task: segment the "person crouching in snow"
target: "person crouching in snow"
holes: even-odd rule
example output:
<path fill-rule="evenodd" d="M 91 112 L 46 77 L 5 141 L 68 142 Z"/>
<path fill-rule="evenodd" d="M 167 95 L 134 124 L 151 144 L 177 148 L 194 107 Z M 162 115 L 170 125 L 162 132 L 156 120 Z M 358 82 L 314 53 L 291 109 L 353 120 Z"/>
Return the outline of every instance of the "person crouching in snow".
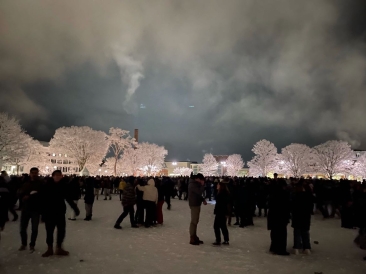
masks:
<path fill-rule="evenodd" d="M 226 219 L 230 212 L 230 193 L 227 186 L 230 181 L 226 178 L 221 182 L 217 185 L 218 191 L 216 198 L 216 203 L 214 211 L 215 216 L 214 225 L 214 229 L 216 240 L 212 245 L 221 245 L 221 233 L 221 231 L 224 237 L 224 241 L 222 244 L 229 245 L 229 234 L 226 223 Z"/>
<path fill-rule="evenodd" d="M 143 194 L 144 206 L 146 210 L 145 227 L 147 228 L 152 226 L 155 214 L 156 209 L 156 205 L 158 201 L 158 193 L 157 189 L 155 185 L 154 179 L 149 179 L 146 186 L 143 186 L 137 185 L 138 190 L 143 191 Z"/>
<path fill-rule="evenodd" d="M 48 247 L 47 251 L 41 257 L 48 257 L 54 254 L 53 247 L 53 243 L 54 239 L 53 236 L 55 228 L 57 227 L 57 243 L 55 255 L 65 256 L 69 255 L 69 252 L 64 250 L 62 247 L 66 232 L 66 210 L 65 199 L 74 211 L 77 217 L 80 213 L 79 209 L 70 196 L 67 191 L 68 187 L 66 183 L 63 179 L 62 172 L 59 170 L 55 170 L 52 174 L 52 178 L 49 179 L 46 184 L 41 187 L 42 214 L 44 218 L 47 236 L 46 240 Z"/>

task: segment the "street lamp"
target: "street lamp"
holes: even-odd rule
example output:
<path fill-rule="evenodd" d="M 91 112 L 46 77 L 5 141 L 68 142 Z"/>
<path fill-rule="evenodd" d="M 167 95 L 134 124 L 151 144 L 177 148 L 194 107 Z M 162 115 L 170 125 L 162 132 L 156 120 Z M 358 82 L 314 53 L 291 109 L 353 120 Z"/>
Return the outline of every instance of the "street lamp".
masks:
<path fill-rule="evenodd" d="M 173 162 L 172 165 L 176 166 L 177 164 L 177 162 Z"/>

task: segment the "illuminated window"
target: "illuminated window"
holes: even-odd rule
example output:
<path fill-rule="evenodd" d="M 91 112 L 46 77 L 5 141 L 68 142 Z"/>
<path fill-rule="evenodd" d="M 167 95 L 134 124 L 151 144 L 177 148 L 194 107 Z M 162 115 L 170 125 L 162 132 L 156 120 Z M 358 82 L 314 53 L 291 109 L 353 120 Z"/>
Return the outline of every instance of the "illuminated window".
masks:
<path fill-rule="evenodd" d="M 62 160 L 57 160 L 57 164 L 62 164 Z"/>
<path fill-rule="evenodd" d="M 56 156 L 55 152 L 54 154 L 53 152 L 52 156 Z"/>
<path fill-rule="evenodd" d="M 65 154 L 65 157 L 67 157 L 67 154 Z"/>
<path fill-rule="evenodd" d="M 62 154 L 59 154 L 59 157 L 62 157 Z"/>

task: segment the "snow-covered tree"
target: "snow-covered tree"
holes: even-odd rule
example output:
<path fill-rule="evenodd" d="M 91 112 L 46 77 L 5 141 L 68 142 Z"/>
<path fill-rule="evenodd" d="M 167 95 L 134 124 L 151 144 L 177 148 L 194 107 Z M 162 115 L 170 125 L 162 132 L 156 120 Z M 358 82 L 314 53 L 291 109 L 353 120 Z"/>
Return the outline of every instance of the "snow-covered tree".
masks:
<path fill-rule="evenodd" d="M 328 141 L 322 144 L 317 146 L 313 149 L 315 157 L 316 167 L 317 171 L 325 174 L 331 179 L 337 174 L 341 173 L 345 173 L 345 171 L 350 165 L 353 157 L 353 153 L 351 147 L 347 142 L 343 141 L 331 140 L 333 141 Z"/>
<path fill-rule="evenodd" d="M 18 120 L 10 116 L 6 113 L 0 113 L 0 167 L 11 159 L 14 159 L 22 156 L 22 150 L 26 145 L 29 137 L 24 131 L 21 127 Z"/>
<path fill-rule="evenodd" d="M 141 143 L 139 143 L 136 150 L 139 150 L 138 154 L 141 160 L 142 165 L 140 168 L 142 172 L 143 170 L 144 175 L 150 176 L 151 175 L 155 175 L 160 172 L 164 165 L 164 161 L 166 156 L 168 152 L 163 146 L 159 146 L 156 144 L 152 144 L 145 142 Z"/>
<path fill-rule="evenodd" d="M 298 144 L 294 143 L 282 149 L 282 152 L 279 158 L 280 164 L 283 168 L 284 172 L 290 176 L 298 178 L 308 171 L 309 166 L 312 156 L 312 149 L 304 144 Z"/>
<path fill-rule="evenodd" d="M 190 176 L 193 171 L 191 168 L 185 167 L 178 167 L 174 169 L 173 173 L 176 174 L 180 175 L 181 176 Z"/>
<path fill-rule="evenodd" d="M 113 170 L 113 175 L 117 175 L 117 164 L 120 159 L 122 155 L 124 150 L 132 146 L 134 142 L 134 139 L 129 135 L 129 131 L 118 128 L 114 128 L 112 127 L 109 131 L 108 139 L 110 143 L 110 150 L 113 154 L 113 157 L 108 160 L 110 166 L 113 163 L 111 170 Z M 111 159 L 113 158 L 114 160 Z"/>
<path fill-rule="evenodd" d="M 35 140 L 28 135 L 23 133 L 24 134 L 22 143 L 18 147 L 16 151 L 6 160 L 7 164 L 16 166 L 16 171 L 19 176 L 20 166 L 23 166 L 27 168 L 34 167 L 38 167 L 41 173 L 46 173 L 48 163 L 48 159 L 46 156 L 45 149 L 39 141 Z M 25 171 L 28 172 L 28 170 Z"/>
<path fill-rule="evenodd" d="M 205 154 L 203 158 L 202 164 L 200 167 L 200 172 L 205 176 L 211 176 L 216 174 L 217 172 L 218 164 L 216 160 L 212 154 Z"/>
<path fill-rule="evenodd" d="M 227 174 L 232 177 L 233 177 L 237 176 L 240 170 L 243 169 L 244 165 L 241 155 L 237 154 L 233 154 L 228 157 L 226 161 L 227 170 Z"/>
<path fill-rule="evenodd" d="M 91 129 L 90 127 L 84 126 L 82 127 L 73 126 L 69 127 L 62 127 L 56 130 L 55 134 L 50 142 L 50 151 L 62 151 L 63 153 L 67 153 L 67 155 L 75 160 L 78 165 L 81 171 L 85 166 L 89 169 L 93 169 L 99 165 L 102 161 L 107 153 L 109 144 L 108 141 L 107 136 L 104 132 Z"/>
<path fill-rule="evenodd" d="M 125 149 L 123 154 L 119 162 L 118 163 L 122 172 L 128 175 L 132 175 L 137 176 L 138 174 L 139 169 L 143 166 L 143 160 L 141 156 L 140 155 L 140 151 L 137 149 L 131 147 Z"/>
<path fill-rule="evenodd" d="M 362 179 L 366 179 L 366 154 L 362 154 L 361 156 L 357 158 L 355 165 L 354 163 L 353 175 L 358 176 L 356 177 L 361 177 Z"/>
<path fill-rule="evenodd" d="M 262 170 L 261 170 L 256 166 L 254 165 L 250 167 L 249 170 L 248 176 L 251 177 L 261 177 L 262 175 Z"/>
<path fill-rule="evenodd" d="M 273 171 L 276 167 L 278 159 L 277 149 L 274 145 L 274 144 L 267 140 L 261 140 L 255 144 L 252 150 L 254 152 L 255 156 L 248 163 L 249 168 L 255 170 L 256 172 L 260 172 L 260 176 L 267 176 L 267 174 L 271 171 Z M 253 174 L 253 172 L 249 173 Z"/>

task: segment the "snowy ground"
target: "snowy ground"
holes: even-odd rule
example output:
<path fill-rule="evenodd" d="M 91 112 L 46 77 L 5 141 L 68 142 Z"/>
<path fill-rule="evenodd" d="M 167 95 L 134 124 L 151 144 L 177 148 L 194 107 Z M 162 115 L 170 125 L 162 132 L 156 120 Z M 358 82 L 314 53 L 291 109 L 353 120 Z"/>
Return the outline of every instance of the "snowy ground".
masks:
<path fill-rule="evenodd" d="M 262 273 L 285 274 L 289 273 L 308 274 L 320 273 L 329 274 L 351 273 L 356 274 L 366 273 L 366 262 L 361 259 L 366 253 L 356 248 L 352 242 L 358 231 L 340 229 L 339 220 L 329 220 L 323 221 L 318 214 L 313 221 L 311 233 L 312 242 L 319 241 L 318 245 L 313 244 L 313 255 L 309 256 L 304 255 L 287 257 L 275 256 L 268 253 L 269 245 L 269 233 L 266 229 L 266 222 L 264 218 L 255 218 L 255 226 L 249 228 L 229 227 L 230 247 L 214 247 L 210 245 L 214 241 L 213 224 L 213 205 L 202 206 L 199 236 L 206 244 L 199 246 L 188 245 L 189 237 L 188 232 L 190 212 L 186 201 L 172 200 L 172 210 L 168 211 L 164 208 L 164 223 L 163 227 L 131 229 L 127 218 L 122 224 L 123 231 L 113 229 L 114 222 L 121 212 L 121 205 L 115 195 L 112 201 L 98 200 L 94 205 L 94 211 L 93 222 L 84 222 L 84 204 L 81 205 L 81 215 L 76 222 L 67 221 L 67 233 L 65 243 L 65 249 L 71 252 L 69 257 L 58 257 L 42 258 L 41 255 L 46 249 L 44 224 L 40 224 L 40 229 L 35 253 L 31 254 L 27 251 L 20 252 L 16 250 L 20 247 L 19 223 L 8 223 L 6 229 L 2 234 L 2 241 L 0 245 L 0 274 L 55 273 L 86 273 L 90 274 L 115 273 L 148 273 L 152 274 L 163 273 L 196 273 Z M 292 230 L 289 226 L 288 250 L 292 249 Z"/>

